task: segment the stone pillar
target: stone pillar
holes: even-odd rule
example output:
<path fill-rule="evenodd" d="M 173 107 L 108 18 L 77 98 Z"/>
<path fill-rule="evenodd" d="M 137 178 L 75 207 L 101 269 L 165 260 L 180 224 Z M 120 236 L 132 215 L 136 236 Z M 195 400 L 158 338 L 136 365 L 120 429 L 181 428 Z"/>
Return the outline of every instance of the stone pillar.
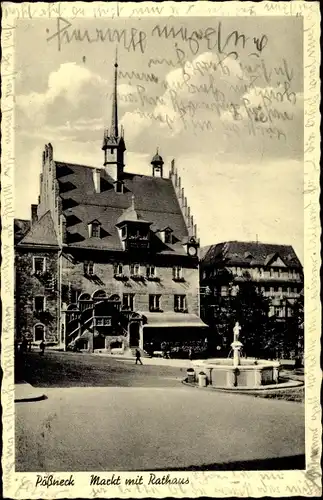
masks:
<path fill-rule="evenodd" d="M 279 382 L 279 366 L 273 366 L 273 379 L 276 384 Z"/>
<path fill-rule="evenodd" d="M 239 349 L 235 348 L 233 350 L 233 365 L 235 368 L 239 366 L 240 362 L 239 351 Z"/>
<path fill-rule="evenodd" d="M 139 327 L 139 347 L 142 351 L 143 349 L 144 342 L 143 331 L 143 327 L 142 322 L 140 322 Z"/>
<path fill-rule="evenodd" d="M 110 344 L 108 336 L 106 336 L 105 339 L 105 348 L 106 350 L 110 350 Z"/>
<path fill-rule="evenodd" d="M 93 332 L 89 332 L 88 339 L 88 352 L 93 353 L 94 351 L 94 336 Z"/>

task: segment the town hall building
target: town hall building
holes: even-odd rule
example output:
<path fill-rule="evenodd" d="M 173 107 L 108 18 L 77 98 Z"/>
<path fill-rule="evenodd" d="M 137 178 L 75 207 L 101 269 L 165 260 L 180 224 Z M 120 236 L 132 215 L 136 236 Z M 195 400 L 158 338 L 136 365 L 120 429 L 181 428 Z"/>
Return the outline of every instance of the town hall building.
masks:
<path fill-rule="evenodd" d="M 148 345 L 154 345 L 157 350 L 162 342 L 173 344 L 205 338 L 206 325 L 200 320 L 199 287 L 199 242 L 196 228 L 174 161 L 167 177 L 163 160 L 158 151 L 151 159 L 151 176 L 129 173 L 125 168 L 125 142 L 124 133 L 118 122 L 117 83 L 117 61 L 115 64 L 111 127 L 103 132 L 102 166 L 79 165 L 56 160 L 54 147 L 48 143 L 43 151 L 38 204 L 31 205 L 31 221 L 15 219 L 15 283 L 16 337 L 59 347 L 65 349 L 76 344 L 89 350 L 114 347 L 146 349 Z"/>

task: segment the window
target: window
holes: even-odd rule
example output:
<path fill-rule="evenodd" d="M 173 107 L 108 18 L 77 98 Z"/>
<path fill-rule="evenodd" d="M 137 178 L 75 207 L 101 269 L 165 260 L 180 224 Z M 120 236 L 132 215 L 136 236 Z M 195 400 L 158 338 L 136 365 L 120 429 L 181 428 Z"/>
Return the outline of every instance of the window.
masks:
<path fill-rule="evenodd" d="M 130 267 L 130 274 L 133 276 L 139 276 L 140 274 L 140 264 L 131 264 Z"/>
<path fill-rule="evenodd" d="M 122 275 L 123 273 L 123 265 L 121 264 L 115 264 L 114 267 L 114 275 Z"/>
<path fill-rule="evenodd" d="M 228 296 L 228 286 L 222 286 L 221 289 L 221 296 Z"/>
<path fill-rule="evenodd" d="M 186 296 L 184 295 L 175 295 L 174 298 L 174 308 L 175 312 L 182 312 L 186 311 Z"/>
<path fill-rule="evenodd" d="M 155 278 L 156 276 L 156 269 L 154 265 L 148 265 L 146 269 L 146 275 L 148 279 L 151 278 Z"/>
<path fill-rule="evenodd" d="M 90 238 L 93 237 L 99 238 L 100 236 L 100 223 L 97 221 L 93 221 L 88 225 L 89 229 L 89 236 Z"/>
<path fill-rule="evenodd" d="M 284 308 L 280 307 L 276 306 L 278 307 L 274 307 L 274 312 L 275 316 L 279 317 L 281 318 L 285 316 L 284 312 Z"/>
<path fill-rule="evenodd" d="M 121 235 L 123 239 L 126 238 L 127 234 L 127 227 L 125 224 L 121 229 Z"/>
<path fill-rule="evenodd" d="M 181 280 L 183 279 L 182 272 L 182 267 L 180 266 L 174 266 L 173 269 L 173 280 Z"/>
<path fill-rule="evenodd" d="M 122 308 L 125 310 L 129 310 L 133 311 L 134 309 L 134 294 L 123 294 L 123 299 Z"/>
<path fill-rule="evenodd" d="M 278 291 L 281 295 L 283 291 L 283 288 L 282 287 L 278 287 Z"/>
<path fill-rule="evenodd" d="M 149 295 L 149 311 L 151 312 L 155 312 L 160 311 L 161 295 Z"/>
<path fill-rule="evenodd" d="M 45 326 L 42 324 L 38 324 L 34 326 L 34 341 L 41 341 L 45 340 Z"/>
<path fill-rule="evenodd" d="M 36 274 L 40 274 L 45 272 L 46 270 L 46 258 L 44 257 L 33 257 L 33 272 Z"/>
<path fill-rule="evenodd" d="M 93 276 L 94 274 L 94 263 L 92 262 L 85 262 L 84 265 L 84 275 L 89 276 Z"/>
<path fill-rule="evenodd" d="M 172 243 L 172 231 L 170 229 L 166 229 L 165 232 L 165 243 L 170 244 Z"/>
<path fill-rule="evenodd" d="M 43 312 L 45 309 L 45 297 L 43 296 L 35 296 L 34 299 L 34 311 L 39 312 Z"/>

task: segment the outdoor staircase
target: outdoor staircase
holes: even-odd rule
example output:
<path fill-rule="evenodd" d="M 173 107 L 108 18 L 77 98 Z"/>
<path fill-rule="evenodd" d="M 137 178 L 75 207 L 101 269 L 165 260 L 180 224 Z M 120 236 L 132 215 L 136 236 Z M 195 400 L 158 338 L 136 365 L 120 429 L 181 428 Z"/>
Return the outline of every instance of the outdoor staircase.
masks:
<path fill-rule="evenodd" d="M 67 334 L 67 346 L 71 345 L 74 342 L 81 337 L 83 333 L 87 330 L 92 330 L 94 322 L 95 317 L 92 316 L 86 320 L 87 321 L 82 322 L 71 332 Z M 116 326 L 114 329 L 113 336 L 117 336 L 128 337 L 128 332 L 121 322 L 125 318 L 120 317 L 116 324 Z M 142 349 L 142 356 L 144 357 L 146 353 Z M 85 309 L 88 310 L 93 310 L 93 307 Z M 133 351 L 133 355 L 135 355 L 135 348 Z"/>

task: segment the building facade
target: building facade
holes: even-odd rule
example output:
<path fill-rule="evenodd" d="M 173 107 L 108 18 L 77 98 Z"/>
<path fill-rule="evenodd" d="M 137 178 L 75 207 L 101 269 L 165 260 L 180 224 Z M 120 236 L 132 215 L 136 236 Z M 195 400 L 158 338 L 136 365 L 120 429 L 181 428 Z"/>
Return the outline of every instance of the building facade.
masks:
<path fill-rule="evenodd" d="M 18 339 L 24 336 L 29 340 L 45 342 L 65 349 L 77 343 L 85 348 L 144 348 L 164 342 L 176 343 L 188 338 L 193 341 L 205 335 L 205 325 L 199 317 L 199 242 L 195 225 L 173 159 L 168 177 L 164 175 L 164 161 L 157 151 L 151 162 L 151 176 L 132 174 L 125 170 L 125 143 L 123 131 L 118 122 L 117 89 L 117 63 L 115 63 L 114 90 L 111 127 L 103 132 L 103 160 L 100 168 L 57 161 L 52 144 L 47 144 L 43 152 L 38 204 L 31 207 L 31 221 L 15 220 L 15 270 L 16 334 Z"/>
<path fill-rule="evenodd" d="M 213 306 L 230 295 L 236 295 L 241 282 L 247 280 L 252 282 L 263 296 L 270 300 L 269 315 L 282 322 L 292 315 L 293 306 L 303 293 L 304 279 L 302 266 L 292 246 L 273 244 L 266 244 L 258 242 L 249 242 L 229 241 L 202 248 L 200 268 L 201 278 L 201 295 L 202 317 L 210 316 L 210 311 L 204 310 Z"/>

